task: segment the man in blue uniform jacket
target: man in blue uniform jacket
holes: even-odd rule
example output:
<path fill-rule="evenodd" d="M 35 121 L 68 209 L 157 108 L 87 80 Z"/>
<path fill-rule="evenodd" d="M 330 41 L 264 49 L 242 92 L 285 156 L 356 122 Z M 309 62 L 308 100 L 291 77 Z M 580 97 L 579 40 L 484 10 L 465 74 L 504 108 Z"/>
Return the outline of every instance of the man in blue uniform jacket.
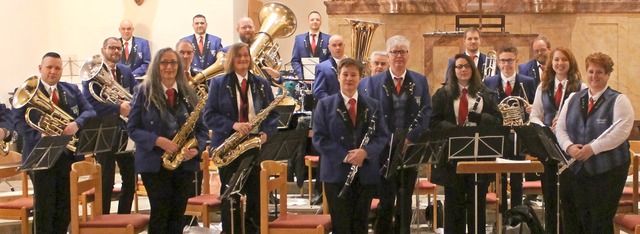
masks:
<path fill-rule="evenodd" d="M 320 28 L 322 21 L 320 13 L 316 11 L 309 12 L 308 18 L 309 32 L 301 34 L 296 36 L 292 53 L 291 64 L 298 78 L 304 79 L 304 69 L 301 62 L 301 58 L 318 57 L 320 63 L 330 58 L 330 54 L 328 48 L 329 39 L 332 35 L 320 32 Z M 306 77 L 309 79 L 313 77 Z"/>
<path fill-rule="evenodd" d="M 318 101 L 330 95 L 339 93 L 340 89 L 337 72 L 338 65 L 342 59 L 346 58 L 345 53 L 344 55 L 345 46 L 343 42 L 343 38 L 339 35 L 333 35 L 329 40 L 329 49 L 331 52 L 331 58 L 324 61 L 316 66 L 316 77 L 313 86 L 313 97 Z"/>
<path fill-rule="evenodd" d="M 487 58 L 487 55 L 478 51 L 481 44 L 481 31 L 474 27 L 464 30 L 463 45 L 465 49 L 463 53 L 471 57 L 474 61 L 479 71 L 482 79 L 487 78 L 484 73 L 485 67 L 485 62 Z M 453 71 L 452 68 L 455 60 L 453 57 L 448 60 L 448 66 L 446 72 Z M 500 68 L 496 65 L 496 70 L 493 74 L 500 74 Z M 449 77 L 447 73 L 445 77 Z"/>
<path fill-rule="evenodd" d="M 35 211 L 35 233 L 66 233 L 70 220 L 70 181 L 69 173 L 72 163 L 79 160 L 73 151 L 65 150 L 59 158 L 49 169 L 33 171 L 32 180 L 34 188 Z M 75 135 L 89 118 L 95 117 L 96 113 L 90 104 L 85 99 L 76 85 L 60 81 L 63 67 L 60 55 L 54 52 L 49 52 L 43 56 L 39 69 L 41 74 L 37 89 L 50 99 L 52 104 L 56 105 L 72 117 L 73 121 L 65 126 L 62 135 Z M 42 137 L 42 133 L 31 127 L 27 124 L 25 117 L 26 109 L 32 106 L 28 104 L 12 108 L 17 130 L 24 140 L 22 158 L 23 164 L 33 149 Z M 41 117 L 40 112 L 32 111 L 28 117 L 33 123 L 37 123 Z M 38 79 L 34 76 L 28 79 Z"/>
<path fill-rule="evenodd" d="M 538 36 L 532 45 L 532 51 L 534 59 L 531 60 L 526 63 L 518 65 L 518 70 L 519 68 L 518 74 L 528 76 L 534 78 L 537 87 L 541 82 L 540 78 L 544 70 L 548 55 L 551 50 L 551 46 L 550 42 L 547 38 L 543 36 Z"/>
<path fill-rule="evenodd" d="M 123 46 L 123 51 L 121 54 L 120 63 L 128 66 L 132 71 L 133 76 L 140 79 L 146 74 L 151 58 L 150 48 L 149 41 L 143 38 L 137 37 L 133 37 L 132 32 L 133 34 L 134 28 L 132 22 L 128 20 L 123 20 L 120 24 L 119 30 L 121 35 L 120 40 Z"/>
<path fill-rule="evenodd" d="M 210 34 L 206 34 L 207 24 L 206 19 L 204 15 L 199 14 L 193 17 L 193 26 L 195 34 L 184 37 L 183 40 L 191 41 L 195 49 L 195 53 L 193 61 L 191 67 L 199 70 L 203 70 L 215 63 L 217 59 L 216 56 L 217 52 L 222 50 L 221 38 Z"/>

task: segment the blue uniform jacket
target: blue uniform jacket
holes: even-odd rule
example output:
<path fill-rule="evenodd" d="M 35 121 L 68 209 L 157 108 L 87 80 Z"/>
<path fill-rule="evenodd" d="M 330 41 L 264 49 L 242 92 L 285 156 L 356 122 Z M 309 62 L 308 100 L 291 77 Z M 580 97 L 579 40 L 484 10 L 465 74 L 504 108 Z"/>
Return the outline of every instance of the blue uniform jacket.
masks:
<path fill-rule="evenodd" d="M 310 44 L 310 39 L 309 32 L 306 33 L 300 34 L 295 37 L 294 47 L 292 53 L 291 64 L 294 70 L 299 78 L 304 78 L 303 71 L 303 67 L 301 62 L 301 58 L 315 57 L 319 57 L 319 62 L 322 62 L 332 57 L 328 49 L 328 43 L 331 35 L 319 32 L 316 40 L 316 50 L 314 54 L 312 54 L 312 50 Z"/>
<path fill-rule="evenodd" d="M 428 129 L 432 109 L 430 95 L 426 77 L 414 71 L 407 70 L 405 78 L 400 92 L 409 92 L 410 97 L 405 122 L 407 125 L 406 131 L 417 117 L 417 113 L 421 111 L 420 117 L 417 121 L 412 131 L 407 134 L 407 139 L 413 142 L 417 141 L 422 133 Z M 380 102 L 382 107 L 384 119 L 390 131 L 394 132 L 401 129 L 395 129 L 394 122 L 394 112 L 392 94 L 396 89 L 390 71 L 387 71 L 364 79 L 360 82 L 359 91 L 362 95 L 368 96 Z"/>
<path fill-rule="evenodd" d="M 340 92 L 340 85 L 338 79 L 338 74 L 336 61 L 331 58 L 316 66 L 316 76 L 315 80 L 313 84 L 313 95 L 316 100 L 320 100 L 326 97 Z"/>
<path fill-rule="evenodd" d="M 147 107 L 146 103 L 146 95 L 144 85 L 140 85 L 135 88 L 134 96 L 131 102 L 131 109 L 127 126 L 127 132 L 131 139 L 136 143 L 135 158 L 135 168 L 137 173 L 158 172 L 162 166 L 162 156 L 165 151 L 155 145 L 157 139 L 161 136 L 172 140 L 173 136 L 170 131 L 163 122 L 162 114 L 155 105 L 151 104 Z M 199 118 L 194 128 L 199 154 L 206 149 L 207 131 L 202 121 L 202 118 Z M 201 157 L 197 156 L 187 161 L 181 163 L 180 168 L 187 171 L 196 171 L 200 169 L 199 164 Z M 197 103 L 187 108 L 190 114 Z M 178 100 L 185 104 L 184 99 L 180 98 Z M 179 90 L 178 95 L 185 92 Z M 183 125 L 185 123 L 180 123 L 179 126 Z"/>
<path fill-rule="evenodd" d="M 216 147 L 223 143 L 225 139 L 235 132 L 233 129 L 233 124 L 238 121 L 237 86 L 237 78 L 236 73 L 232 72 L 211 79 L 208 95 L 209 95 L 204 111 L 204 120 L 207 127 L 213 131 L 211 142 L 211 147 Z M 248 73 L 248 80 L 254 107 L 257 115 L 263 109 L 267 107 L 274 99 L 269 83 L 264 78 Z M 260 125 L 259 130 L 270 136 L 277 131 L 279 115 L 273 110 Z"/>
<path fill-rule="evenodd" d="M 484 65 L 486 58 L 486 54 L 482 53 L 480 53 L 478 62 L 477 67 L 480 74 L 482 78 L 486 78 L 483 73 L 484 71 Z M 445 76 L 445 83 L 448 82 L 448 74 L 451 70 L 453 73 L 453 68 L 455 61 L 455 57 L 453 57 L 448 60 L 448 65 Z M 500 70 L 498 66 L 497 65 L 497 61 L 495 61 L 496 65 L 496 69 L 495 74 L 500 74 Z"/>
<path fill-rule="evenodd" d="M 149 41 L 145 39 L 137 37 L 132 37 L 132 45 L 130 45 L 131 52 L 128 61 L 126 58 L 125 53 L 123 50 L 119 63 L 129 66 L 132 72 L 135 77 L 141 77 L 145 75 L 149 66 L 151 58 L 150 48 Z M 123 44 L 124 48 L 124 42 L 121 37 L 120 40 Z"/>
<path fill-rule="evenodd" d="M 315 110 L 313 122 L 313 144 L 320 154 L 320 180 L 324 182 L 333 183 L 344 183 L 350 170 L 351 164 L 342 162 L 350 150 L 359 148 L 363 138 L 368 130 L 371 123 L 375 121 L 375 128 L 368 143 L 364 148 L 368 154 L 368 158 L 359 169 L 357 177 L 362 184 L 373 184 L 378 182 L 380 177 L 380 169 L 378 160 L 381 152 L 388 142 L 390 135 L 386 125 L 385 121 L 380 121 L 383 114 L 379 102 L 363 95 L 358 96 L 356 127 L 354 128 L 343 99 L 342 95 L 338 93 L 321 100 L 318 103 Z"/>
<path fill-rule="evenodd" d="M 533 59 L 523 64 L 519 64 L 518 69 L 518 74 L 526 76 L 531 77 L 535 80 L 536 87 L 540 84 L 540 80 L 541 74 L 539 74 L 538 63 L 536 59 Z"/>
<path fill-rule="evenodd" d="M 192 63 L 191 67 L 203 70 L 215 63 L 217 59 L 216 56 L 217 52 L 222 50 L 221 38 L 207 33 L 203 43 L 203 54 L 199 50 L 197 39 L 194 34 L 181 38 L 184 40 L 190 41 L 195 49 L 194 57 Z"/>
<path fill-rule="evenodd" d="M 9 135 L 5 136 L 4 140 L 7 141 L 11 140 L 15 126 L 13 115 L 10 108 L 7 108 L 5 104 L 4 103 L 0 103 L 0 128 L 3 128 L 8 130 Z"/>
<path fill-rule="evenodd" d="M 80 130 L 88 119 L 96 116 L 96 113 L 93 108 L 89 103 L 82 95 L 77 85 L 60 81 L 57 85 L 59 100 L 59 105 L 63 111 L 70 115 L 78 125 Z M 22 162 L 24 163 L 31 152 L 41 138 L 41 133 L 35 129 L 31 128 L 27 123 L 25 119 L 25 113 L 27 108 L 32 105 L 28 104 L 18 109 L 13 108 L 12 111 L 15 117 L 16 129 L 23 138 L 24 139 L 22 157 Z M 41 116 L 40 112 L 31 111 L 30 118 L 33 123 L 37 123 Z M 43 85 L 39 83 L 38 88 L 45 96 L 49 96 Z"/>
<path fill-rule="evenodd" d="M 525 94 L 530 104 L 532 104 L 534 100 L 536 89 L 537 87 L 533 78 L 526 76 L 516 74 L 514 87 L 512 87 L 512 96 L 517 96 L 525 98 Z M 497 92 L 497 103 L 500 103 L 500 101 L 507 97 L 502 84 L 502 79 L 500 74 L 487 78 L 483 82 L 488 88 L 493 90 Z M 520 83 L 524 86 L 525 92 L 523 92 Z"/>
<path fill-rule="evenodd" d="M 94 108 L 97 114 L 101 116 L 110 115 L 119 115 L 120 111 L 120 104 L 104 103 L 99 101 L 94 98 L 89 91 L 89 84 L 90 80 L 82 82 L 83 89 L 82 93 L 84 97 Z M 116 64 L 116 75 L 121 86 L 126 89 L 129 93 L 133 93 L 136 82 L 131 70 L 128 66 L 121 64 Z M 97 85 L 93 86 L 95 94 L 99 94 L 100 90 Z M 111 77 L 106 77 L 107 79 L 111 79 Z M 103 64 L 103 70 L 105 67 Z"/>

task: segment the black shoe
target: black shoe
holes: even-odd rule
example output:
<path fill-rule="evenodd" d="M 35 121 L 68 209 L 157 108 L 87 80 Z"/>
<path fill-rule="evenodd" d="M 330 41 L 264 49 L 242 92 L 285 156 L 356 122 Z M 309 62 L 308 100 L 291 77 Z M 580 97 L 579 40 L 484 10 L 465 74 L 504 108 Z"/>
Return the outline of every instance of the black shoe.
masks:
<path fill-rule="evenodd" d="M 311 205 L 321 205 L 322 203 L 322 195 L 320 194 L 314 194 L 312 197 L 311 201 Z"/>

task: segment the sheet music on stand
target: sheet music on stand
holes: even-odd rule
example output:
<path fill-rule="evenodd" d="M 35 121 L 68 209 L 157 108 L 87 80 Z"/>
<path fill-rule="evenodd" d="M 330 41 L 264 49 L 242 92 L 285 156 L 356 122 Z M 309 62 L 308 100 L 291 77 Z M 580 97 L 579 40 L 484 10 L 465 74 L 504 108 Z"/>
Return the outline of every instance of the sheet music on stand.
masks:
<path fill-rule="evenodd" d="M 289 160 L 304 153 L 307 144 L 308 132 L 309 132 L 308 128 L 300 128 L 298 129 L 281 131 L 271 137 L 261 146 L 260 157 L 260 162 L 267 160 L 281 161 L 285 160 Z"/>
<path fill-rule="evenodd" d="M 509 128 L 503 127 L 488 128 L 482 127 L 464 127 L 460 128 L 455 128 L 448 131 L 448 145 L 447 150 L 450 162 L 452 160 L 469 161 L 488 160 L 498 158 L 502 158 L 504 155 L 505 140 L 508 136 L 509 132 Z"/>
<path fill-rule="evenodd" d="M 315 68 L 319 63 L 319 58 L 317 57 L 310 57 L 306 58 L 301 58 L 301 61 L 303 69 L 303 75 L 305 80 L 311 80 L 315 79 Z"/>
<path fill-rule="evenodd" d="M 79 132 L 79 139 L 76 154 L 80 155 L 106 152 L 111 151 L 112 148 L 117 135 L 120 134 L 120 130 L 118 126 L 120 124 L 117 116 L 112 115 L 102 117 L 92 118 L 87 121 Z"/>
<path fill-rule="evenodd" d="M 40 140 L 36 145 L 28 156 L 25 162 L 19 169 L 19 171 L 27 171 L 44 170 L 48 169 L 54 165 L 57 161 L 62 153 L 67 150 L 66 146 L 70 141 L 72 137 L 70 134 L 66 136 L 43 136 Z"/>

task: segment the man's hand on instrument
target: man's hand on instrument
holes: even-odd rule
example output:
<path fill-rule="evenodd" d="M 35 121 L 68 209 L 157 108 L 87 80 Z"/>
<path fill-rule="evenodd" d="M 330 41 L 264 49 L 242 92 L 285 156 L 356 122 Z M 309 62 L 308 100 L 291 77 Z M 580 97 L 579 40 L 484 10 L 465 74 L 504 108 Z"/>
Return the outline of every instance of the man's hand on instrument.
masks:
<path fill-rule="evenodd" d="M 63 135 L 74 135 L 79 129 L 79 128 L 76 122 L 71 122 L 64 128 L 63 133 Z"/>
<path fill-rule="evenodd" d="M 178 145 L 172 141 L 167 138 L 161 136 L 157 138 L 156 143 L 155 145 L 163 149 L 165 152 L 170 153 L 174 153 L 178 151 Z"/>
<path fill-rule="evenodd" d="M 349 163 L 356 166 L 362 166 L 362 165 L 364 161 L 368 156 L 368 153 L 363 149 L 352 149 L 354 150 L 350 150 L 347 156 L 347 163 Z"/>
<path fill-rule="evenodd" d="M 130 102 L 128 101 L 122 101 L 120 104 L 120 115 L 126 117 L 129 115 L 130 109 Z"/>
<path fill-rule="evenodd" d="M 262 67 L 263 70 L 268 73 L 271 77 L 271 78 L 275 79 L 280 77 L 280 72 L 272 68 L 268 67 L 264 66 L 266 67 Z"/>
<path fill-rule="evenodd" d="M 198 150 L 197 148 L 193 148 L 185 149 L 187 148 L 182 148 L 181 152 L 185 160 L 189 160 L 196 156 L 198 154 Z"/>
<path fill-rule="evenodd" d="M 558 120 L 558 117 L 555 117 L 552 121 L 552 125 L 550 127 L 551 130 L 555 132 L 555 128 Z"/>
<path fill-rule="evenodd" d="M 528 105 L 526 108 L 526 110 L 527 114 L 531 114 L 532 109 L 532 105 Z"/>
<path fill-rule="evenodd" d="M 259 133 L 260 135 L 261 144 L 264 144 L 267 140 L 268 137 L 266 133 L 262 132 Z"/>
<path fill-rule="evenodd" d="M 238 122 L 234 123 L 233 127 L 234 130 L 243 134 L 248 134 L 251 130 L 251 124 L 247 122 Z"/>

